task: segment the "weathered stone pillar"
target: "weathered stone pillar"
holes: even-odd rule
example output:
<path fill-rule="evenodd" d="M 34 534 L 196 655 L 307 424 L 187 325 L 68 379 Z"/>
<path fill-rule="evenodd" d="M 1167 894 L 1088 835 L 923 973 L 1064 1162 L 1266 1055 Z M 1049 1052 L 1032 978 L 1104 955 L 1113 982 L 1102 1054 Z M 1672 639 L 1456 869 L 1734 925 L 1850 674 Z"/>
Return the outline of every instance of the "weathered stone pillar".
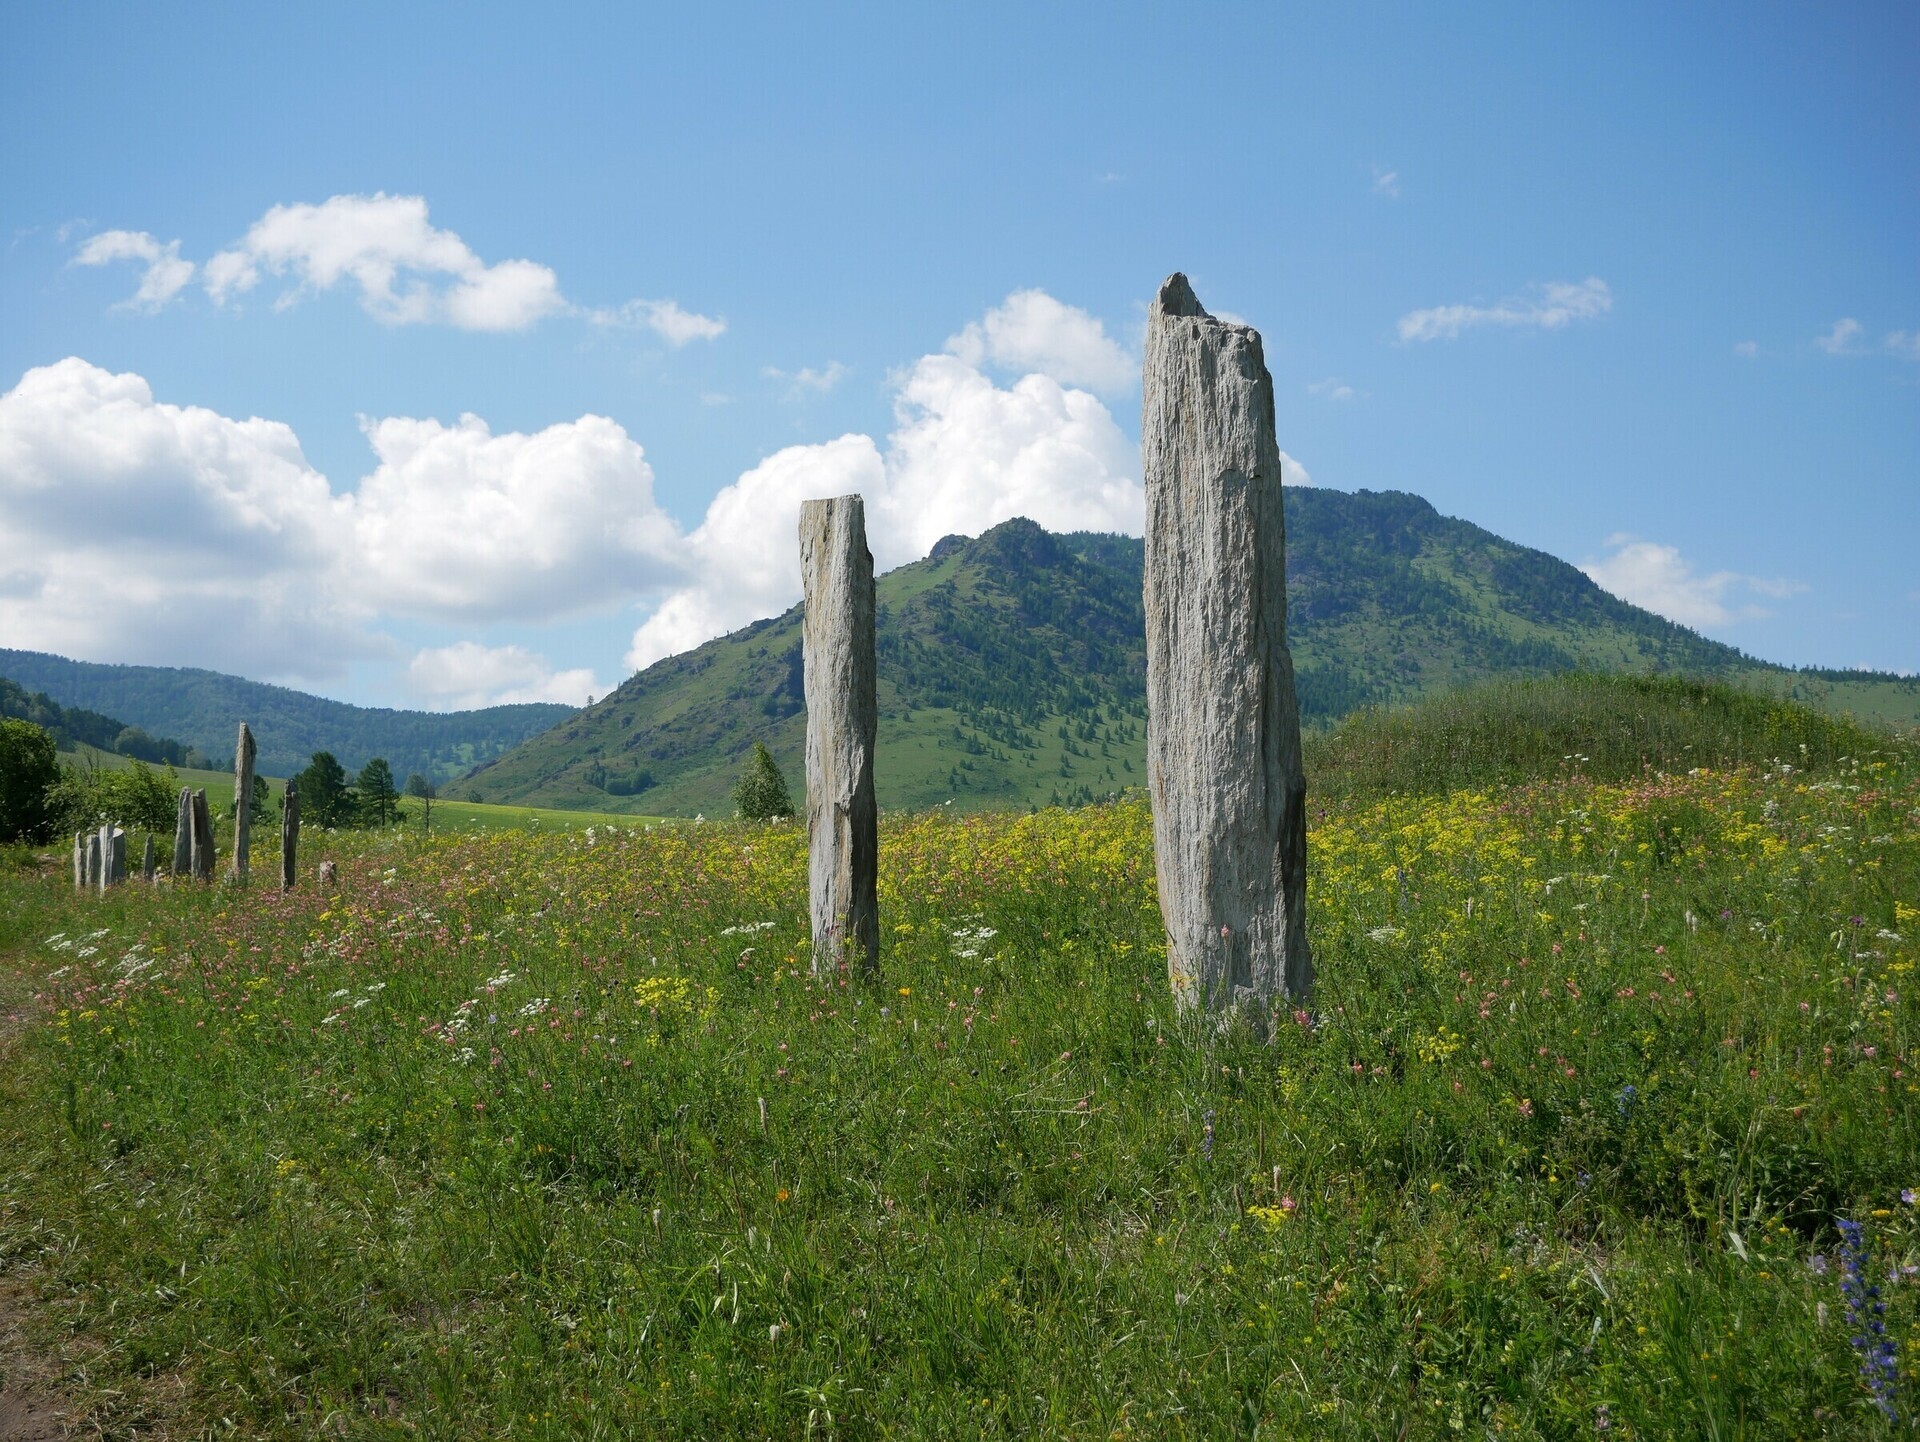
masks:
<path fill-rule="evenodd" d="M 873 560 L 865 539 L 863 498 L 852 495 L 802 502 L 799 531 L 804 596 L 803 661 L 807 722 L 805 751 L 813 969 L 816 976 L 832 978 L 843 965 L 856 965 L 865 975 L 877 973 L 879 962 L 877 895 L 877 813 L 873 774 L 877 719 Z"/>
<path fill-rule="evenodd" d="M 145 837 L 142 858 L 142 882 L 152 883 L 155 879 L 156 867 L 156 850 L 154 836 L 149 832 Z"/>
<path fill-rule="evenodd" d="M 126 873 L 126 832 L 110 824 L 102 827 L 100 834 L 102 859 L 100 887 L 103 894 L 109 889 L 124 882 Z"/>
<path fill-rule="evenodd" d="M 205 789 L 200 787 L 192 792 L 192 840 L 191 871 L 196 881 L 211 881 L 214 875 L 215 861 L 215 848 L 211 817 Z"/>
<path fill-rule="evenodd" d="M 318 882 L 324 892 L 338 884 L 338 872 L 337 863 L 329 860 L 321 862 L 318 871 Z"/>
<path fill-rule="evenodd" d="M 1285 543 L 1280 455 L 1275 432 L 1273 391 L 1258 331 L 1211 317 L 1181 274 L 1169 277 L 1149 311 L 1143 390 L 1142 451 L 1146 496 L 1144 593 L 1148 668 L 1148 771 L 1159 887 L 1173 988 L 1182 1004 L 1225 1015 L 1240 1008 L 1261 1027 L 1273 998 L 1283 993 L 1302 1002 L 1312 987 L 1312 964 L 1305 925 L 1306 881 L 1305 790 L 1293 670 L 1286 637 Z"/>
<path fill-rule="evenodd" d="M 98 889 L 101 882 L 103 860 L 100 834 L 96 831 L 88 834 L 86 841 L 86 884 L 89 889 Z"/>
<path fill-rule="evenodd" d="M 86 883 L 86 857 L 85 834 L 76 832 L 74 837 L 72 861 L 73 879 L 76 890 L 84 890 Z"/>
<path fill-rule="evenodd" d="M 182 787 L 177 805 L 176 826 L 170 875 L 177 881 L 191 875 L 193 823 L 192 796 L 191 788 Z"/>
<path fill-rule="evenodd" d="M 235 821 L 232 874 L 235 883 L 244 886 L 248 879 L 250 854 L 250 814 L 256 754 L 256 745 L 247 723 L 241 720 L 238 729 L 235 763 Z"/>
<path fill-rule="evenodd" d="M 281 885 L 283 890 L 292 890 L 296 882 L 296 857 L 300 822 L 297 784 L 290 778 L 285 784 L 282 805 L 281 850 Z"/>

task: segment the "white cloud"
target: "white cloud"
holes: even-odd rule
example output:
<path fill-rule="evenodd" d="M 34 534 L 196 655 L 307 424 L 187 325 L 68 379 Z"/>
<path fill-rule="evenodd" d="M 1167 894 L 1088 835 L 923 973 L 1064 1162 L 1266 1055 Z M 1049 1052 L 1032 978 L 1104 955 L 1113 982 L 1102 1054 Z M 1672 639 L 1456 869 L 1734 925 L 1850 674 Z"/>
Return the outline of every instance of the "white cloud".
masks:
<path fill-rule="evenodd" d="M 379 609 L 440 618 L 542 620 L 632 596 L 675 576 L 676 528 L 654 502 L 651 470 L 641 447 L 615 422 L 592 414 L 533 433 L 493 434 L 482 418 L 465 414 L 455 426 L 407 417 L 362 421 L 379 463 L 351 499 L 354 545 L 347 563 L 359 593 Z"/>
<path fill-rule="evenodd" d="M 1745 340 L 1736 343 L 1732 348 L 1734 355 L 1744 359 L 1753 359 L 1758 357 L 1760 348 L 1757 342 L 1752 340 Z"/>
<path fill-rule="evenodd" d="M 1920 329 L 1912 332 L 1902 331 L 1890 332 L 1885 338 L 1884 345 L 1889 352 L 1902 359 L 1920 361 Z"/>
<path fill-rule="evenodd" d="M 488 648 L 470 640 L 417 652 L 408 666 L 408 688 L 432 710 L 459 710 L 526 702 L 557 702 L 578 707 L 605 691 L 589 667 L 555 672 L 544 657 L 516 645 Z"/>
<path fill-rule="evenodd" d="M 801 595 L 796 535 L 801 500 L 857 492 L 865 496 L 868 536 L 879 571 L 917 559 L 946 533 L 974 534 L 1019 515 L 1052 530 L 1095 529 L 1140 533 L 1144 510 L 1137 451 L 1096 396 L 1035 372 L 1002 387 L 957 354 L 927 355 L 896 379 L 895 423 L 884 452 L 865 434 L 781 450 L 718 494 L 686 545 L 695 578 L 669 595 L 636 633 L 626 661 L 635 670 L 789 606 Z M 986 326 L 976 329 L 985 349 Z"/>
<path fill-rule="evenodd" d="M 195 272 L 194 264 L 179 257 L 179 240 L 162 244 L 149 233 L 114 229 L 92 237 L 80 247 L 73 260 L 75 265 L 96 266 L 127 260 L 143 263 L 145 268 L 139 288 L 122 306 L 151 312 L 160 310 L 190 282 Z"/>
<path fill-rule="evenodd" d="M 1455 338 L 1466 329 L 1488 326 L 1558 330 L 1577 320 L 1591 319 L 1610 311 L 1613 302 L 1609 286 L 1596 276 L 1577 283 L 1551 282 L 1530 287 L 1523 295 L 1486 307 L 1459 304 L 1412 311 L 1398 321 L 1398 334 L 1403 343 Z"/>
<path fill-rule="evenodd" d="M 601 325 L 647 327 L 677 348 L 697 339 L 713 339 L 727 331 L 726 321 L 687 310 L 673 300 L 633 300 L 613 308 L 589 309 L 573 305 L 562 294 L 554 270 L 527 258 L 485 263 L 455 232 L 432 226 L 424 196 L 336 195 L 323 202 L 275 205 L 253 224 L 239 243 L 210 257 L 198 271 L 209 297 L 220 307 L 254 290 L 265 276 L 288 277 L 295 283 L 272 303 L 277 311 L 344 282 L 356 287 L 364 310 L 388 324 L 443 324 L 470 331 L 519 331 L 553 315 L 572 315 Z M 148 265 L 139 291 L 125 306 L 155 311 L 177 295 L 196 273 L 194 263 L 180 258 L 178 240 L 164 245 L 145 232 L 113 231 L 91 238 L 75 253 L 74 264 L 95 265 L 134 259 Z"/>
<path fill-rule="evenodd" d="M 1373 181 L 1372 190 L 1375 195 L 1390 199 L 1398 199 L 1401 194 L 1401 180 L 1397 171 L 1376 165 L 1373 169 Z"/>
<path fill-rule="evenodd" d="M 1857 319 L 1844 317 L 1835 322 L 1827 334 L 1816 338 L 1815 343 L 1820 349 L 1828 354 L 1837 356 L 1857 352 L 1865 329 Z"/>
<path fill-rule="evenodd" d="M 870 545 L 874 542 L 873 501 L 885 488 L 885 468 L 871 438 L 853 433 L 825 443 L 790 447 L 775 453 L 716 494 L 702 523 L 687 539 L 684 551 L 694 578 L 668 595 L 635 634 L 626 661 L 634 671 L 794 604 L 800 593 L 797 529 L 801 500 L 860 492 L 867 497 Z"/>
<path fill-rule="evenodd" d="M 301 290 L 324 291 L 345 280 L 358 287 L 363 308 L 380 320 L 395 324 L 438 322 L 479 331 L 519 330 L 567 308 L 552 269 L 522 258 L 487 265 L 453 232 L 431 226 L 425 197 L 376 195 L 337 195 L 320 204 L 276 205 L 253 224 L 239 245 L 210 259 L 205 274 L 208 292 L 218 304 L 253 289 L 263 272 L 294 277 L 300 289 L 280 299 L 289 304 Z"/>
<path fill-rule="evenodd" d="M 833 390 L 848 373 L 848 367 L 837 361 L 831 361 L 823 368 L 804 367 L 793 372 L 770 366 L 763 368 L 763 375 L 768 379 L 787 382 L 787 399 L 796 400 L 808 394 L 824 394 Z"/>
<path fill-rule="evenodd" d="M 1613 554 L 1580 568 L 1599 586 L 1624 600 L 1686 626 L 1700 628 L 1724 626 L 1734 622 L 1764 618 L 1772 613 L 1762 607 L 1735 599 L 1746 591 L 1779 600 L 1806 592 L 1808 586 L 1798 581 L 1752 577 L 1728 570 L 1699 574 L 1674 546 L 1643 540 L 1618 532 L 1606 541 Z"/>
<path fill-rule="evenodd" d="M 1328 377 L 1322 380 L 1312 383 L 1307 387 L 1309 394 L 1324 399 L 1337 402 L 1344 402 L 1354 400 L 1357 394 L 1353 387 L 1335 377 Z"/>
<path fill-rule="evenodd" d="M 989 363 L 1006 370 L 1040 374 L 1068 386 L 1083 386 L 1102 393 L 1124 392 L 1138 380 L 1138 362 L 1107 334 L 1101 321 L 1079 308 L 1066 305 L 1041 290 L 1031 289 L 1012 293 L 980 321 L 973 322 L 947 341 L 945 350 L 976 370 Z"/>
<path fill-rule="evenodd" d="M 293 430 L 278 421 L 229 419 L 207 409 L 158 403 L 144 380 L 70 359 L 29 371 L 0 400 L 0 574 L 10 579 L 0 598 L 0 633 L 13 645 L 100 659 L 211 666 L 253 675 L 322 677 L 381 646 L 364 628 L 362 611 L 337 589 L 332 565 L 350 538 L 348 510 L 305 459 Z"/>
<path fill-rule="evenodd" d="M 451 425 L 400 417 L 362 422 L 378 463 L 355 492 L 336 495 L 285 424 L 162 403 L 139 375 L 115 375 L 74 357 L 30 372 L 0 398 L 0 632 L 10 643 L 94 659 L 209 666 L 259 677 L 325 679 L 354 658 L 393 654 L 375 625 L 385 615 L 467 622 L 505 617 L 530 621 L 627 601 L 680 579 L 679 532 L 653 502 L 651 470 L 639 445 L 611 420 L 589 415 L 530 434 L 494 434 L 475 416 Z"/>
<path fill-rule="evenodd" d="M 634 300 L 615 308 L 583 312 L 595 325 L 645 327 L 651 329 L 677 349 L 695 339 L 713 340 L 727 330 L 727 321 L 684 310 L 675 300 Z"/>

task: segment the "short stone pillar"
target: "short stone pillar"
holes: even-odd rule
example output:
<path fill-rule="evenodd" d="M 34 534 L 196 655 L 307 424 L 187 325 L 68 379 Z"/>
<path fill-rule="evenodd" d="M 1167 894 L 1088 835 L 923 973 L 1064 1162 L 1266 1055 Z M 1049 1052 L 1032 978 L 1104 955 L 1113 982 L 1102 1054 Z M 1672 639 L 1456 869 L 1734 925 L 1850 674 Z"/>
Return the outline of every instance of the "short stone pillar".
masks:
<path fill-rule="evenodd" d="M 99 889 L 101 884 L 103 858 L 100 833 L 96 831 L 87 834 L 86 841 L 85 872 L 85 884 L 88 889 Z"/>
<path fill-rule="evenodd" d="M 329 860 L 321 862 L 318 871 L 318 883 L 323 891 L 334 887 L 338 880 L 338 872 L 337 863 Z"/>
<path fill-rule="evenodd" d="M 285 784 L 282 803 L 281 848 L 281 886 L 283 890 L 292 890 L 296 882 L 296 860 L 300 821 L 297 783 L 290 778 Z"/>
<path fill-rule="evenodd" d="M 1262 1028 L 1275 997 L 1308 998 L 1313 973 L 1306 929 L 1306 810 L 1298 711 L 1286 627 L 1285 543 L 1281 464 L 1275 431 L 1273 390 L 1258 331 L 1208 315 L 1181 274 L 1169 277 L 1149 310 L 1143 389 L 1142 452 L 1146 497 L 1144 606 L 1147 638 L 1147 759 L 1159 888 L 1173 989 L 1180 1003 L 1225 1017 L 1238 1010 Z"/>
<path fill-rule="evenodd" d="M 149 832 L 145 837 L 142 857 L 141 872 L 143 882 L 151 883 L 155 880 L 156 870 L 156 847 L 153 835 Z"/>
<path fill-rule="evenodd" d="M 865 539 L 863 499 L 853 495 L 802 502 L 799 531 L 804 598 L 803 661 L 807 718 L 805 756 L 813 969 L 815 976 L 831 978 L 844 966 L 857 966 L 863 974 L 877 974 L 879 959 L 877 892 L 877 811 L 872 770 L 877 724 L 874 579 L 872 558 Z"/>
<path fill-rule="evenodd" d="M 191 873 L 195 880 L 209 882 L 213 879 L 216 858 L 212 823 L 205 788 L 193 790 L 191 805 Z"/>
<path fill-rule="evenodd" d="M 75 890 L 84 890 L 86 885 L 86 850 L 85 833 L 76 832 L 73 840 L 72 868 Z"/>
<path fill-rule="evenodd" d="M 257 748 L 246 721 L 240 721 L 238 730 L 234 772 L 235 776 L 235 811 L 232 879 L 243 887 L 248 880 L 250 853 L 250 816 Z"/>
<path fill-rule="evenodd" d="M 175 881 L 191 876 L 193 824 L 192 793 L 191 788 L 182 787 L 177 803 L 176 824 L 170 873 Z"/>

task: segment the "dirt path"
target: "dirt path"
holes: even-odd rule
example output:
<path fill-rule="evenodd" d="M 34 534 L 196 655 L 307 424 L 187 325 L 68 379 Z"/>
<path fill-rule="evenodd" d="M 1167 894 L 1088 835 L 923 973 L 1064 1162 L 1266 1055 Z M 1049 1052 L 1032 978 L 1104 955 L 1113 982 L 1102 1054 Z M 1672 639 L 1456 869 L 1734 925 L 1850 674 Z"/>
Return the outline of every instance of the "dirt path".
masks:
<path fill-rule="evenodd" d="M 38 1309 L 38 1300 L 28 1280 L 14 1275 L 0 1276 L 0 1442 L 60 1442 L 78 1433 L 69 1423 L 71 1411 L 58 1392 L 58 1362 L 32 1346 L 23 1334 L 23 1326 Z"/>

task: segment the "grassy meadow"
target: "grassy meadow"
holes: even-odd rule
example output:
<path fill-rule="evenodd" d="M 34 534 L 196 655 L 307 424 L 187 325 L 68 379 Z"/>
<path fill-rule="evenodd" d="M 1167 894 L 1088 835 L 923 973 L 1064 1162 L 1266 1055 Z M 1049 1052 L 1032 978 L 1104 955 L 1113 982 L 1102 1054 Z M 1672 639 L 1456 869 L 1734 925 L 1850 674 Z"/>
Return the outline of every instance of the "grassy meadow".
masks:
<path fill-rule="evenodd" d="M 0 1010 L 11 1022 L 0 1086 L 0 1256 L 38 1301 L 34 1336 L 64 1360 L 67 1393 L 103 1434 L 381 1437 L 1874 1437 L 1909 1434 L 1920 1405 L 1920 1142 L 1913 968 L 1920 957 L 1920 763 L 1910 743 L 1752 697 L 1677 683 L 1536 682 L 1358 718 L 1314 747 L 1309 920 L 1320 978 L 1309 1008 L 1279 1011 L 1270 1041 L 1200 1028 L 1170 1005 L 1146 807 L 1137 801 L 1032 814 L 899 813 L 882 819 L 883 979 L 810 978 L 803 832 L 793 823 L 327 835 L 309 849 L 341 865 L 332 892 L 133 887 L 77 899 L 54 867 L 0 872 Z"/>

